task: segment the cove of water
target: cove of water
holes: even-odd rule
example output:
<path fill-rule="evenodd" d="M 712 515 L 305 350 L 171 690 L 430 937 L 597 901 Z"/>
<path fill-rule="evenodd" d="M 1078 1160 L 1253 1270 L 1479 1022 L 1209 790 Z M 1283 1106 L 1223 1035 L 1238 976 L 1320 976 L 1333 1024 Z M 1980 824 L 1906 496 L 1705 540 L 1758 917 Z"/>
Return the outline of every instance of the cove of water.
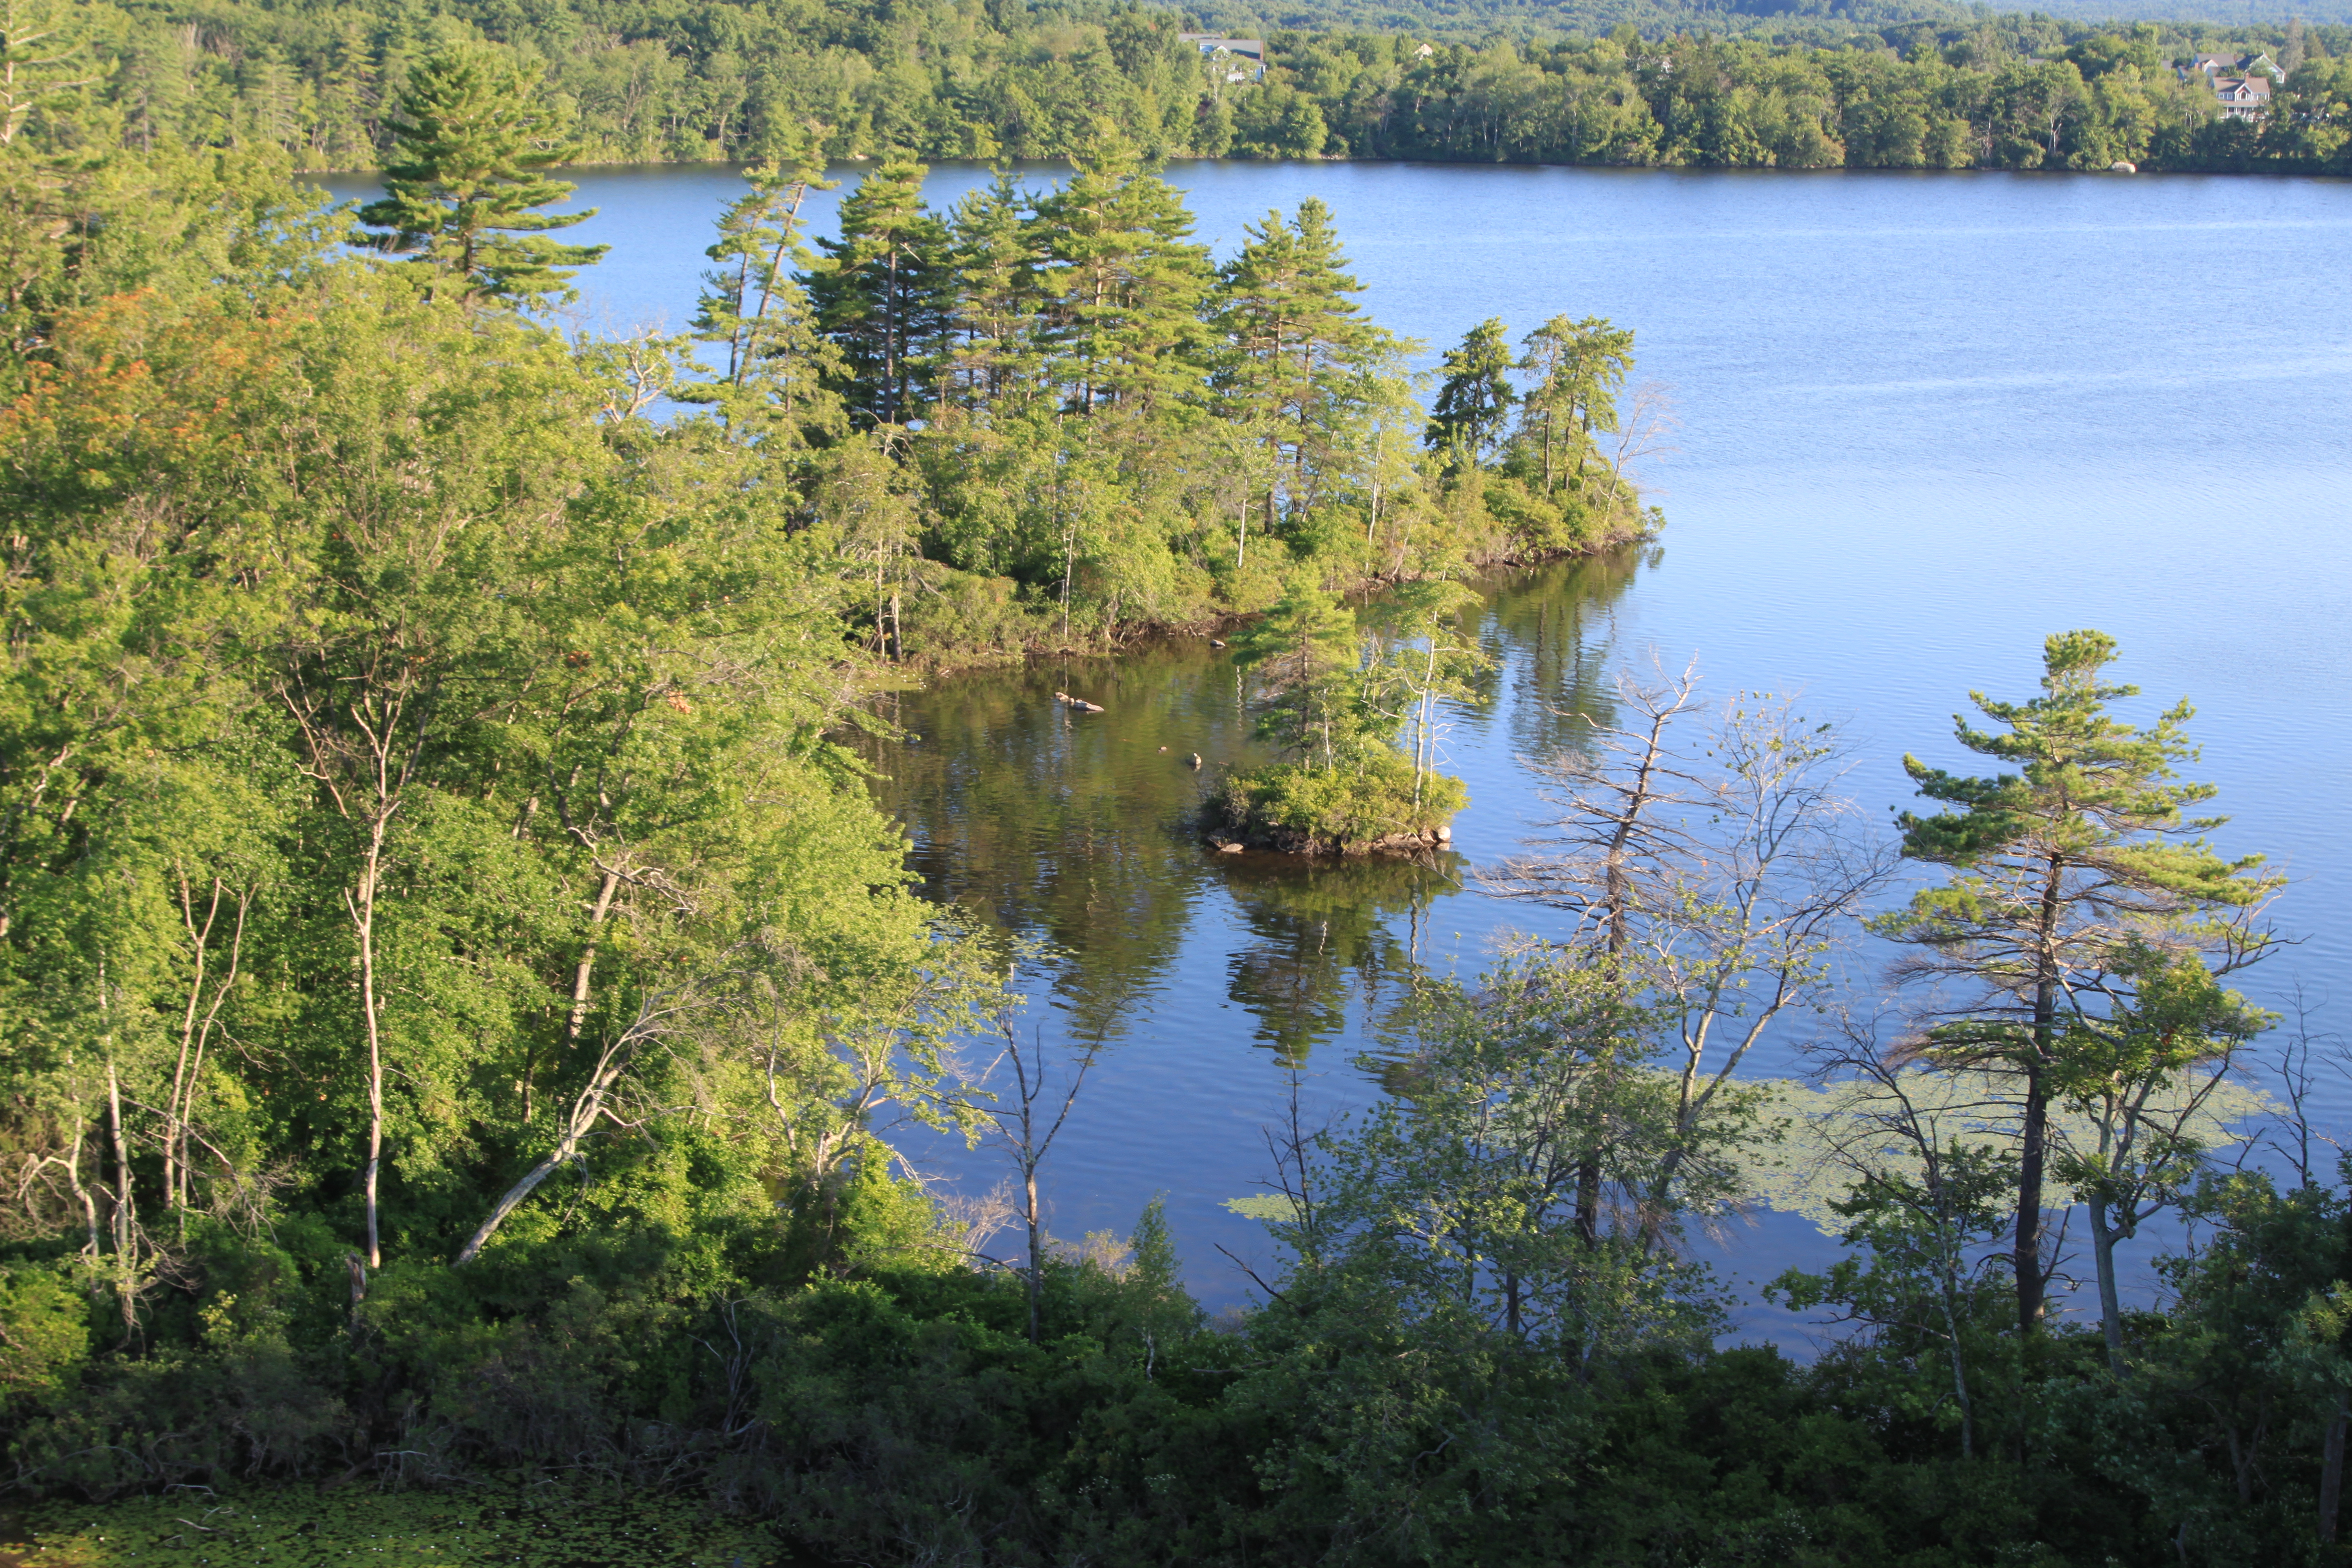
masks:
<path fill-rule="evenodd" d="M 2245 987 L 2275 1005 L 2300 987 L 2316 1031 L 2343 1030 L 2352 928 L 2352 183 L 2225 177 L 1717 174 L 1376 164 L 1176 163 L 1203 239 L 1229 255 L 1247 222 L 1314 194 L 1332 207 L 1374 320 L 1439 349 L 1489 315 L 1522 332 L 1552 314 L 1602 315 L 1638 331 L 1639 379 L 1668 384 L 1681 424 L 1676 447 L 1644 472 L 1671 523 L 1657 549 L 1491 584 L 1485 636 L 1504 664 L 1494 702 L 1452 713 L 1446 765 L 1470 784 L 1456 845 L 1468 865 L 1511 852 L 1545 815 L 1525 759 L 1558 741 L 1557 704 L 1600 689 L 1622 663 L 1697 658 L 1712 691 L 1802 689 L 1811 710 L 1844 721 L 1864 752 L 1854 788 L 1874 812 L 1909 803 L 1903 753 L 1960 767 L 1950 720 L 1970 691 L 2030 696 L 2045 634 L 2094 626 L 2118 637 L 2137 720 L 2187 694 L 2231 852 L 2265 851 L 2292 876 L 2276 918 L 2299 942 Z M 907 696 L 899 718 L 919 739 L 877 754 L 880 799 L 907 824 L 926 891 L 965 900 L 1066 955 L 1034 984 L 1034 1024 L 1108 1043 L 1043 1173 L 1055 1235 L 1127 1228 L 1153 1193 L 1164 1193 L 1192 1284 L 1214 1306 L 1248 1294 L 1220 1246 L 1264 1268 L 1263 1233 L 1221 1206 L 1270 1173 L 1261 1130 L 1282 1113 L 1294 1075 L 1318 1119 L 1377 1096 L 1377 1021 L 1411 961 L 1475 969 L 1498 928 L 1545 923 L 1431 872 L 1396 867 L 1306 868 L 1205 856 L 1171 826 L 1197 785 L 1183 754 L 1232 762 L 1249 754 L 1226 664 L 1197 642 L 1105 660 L 973 674 Z M 614 247 L 581 281 L 584 326 L 685 325 L 719 205 L 741 188 L 729 169 L 582 170 L 579 200 L 602 211 L 571 237 Z M 1743 1284 L 1834 1251 L 1804 1222 L 1770 1215 L 1704 1250 Z M 956 1184 L 985 1188 L 1003 1169 L 990 1153 L 923 1146 L 918 1153 Z M 931 174 L 929 200 L 943 208 L 986 172 L 949 166 Z M 2323 1081 L 2323 1120 L 2352 1131 L 2352 1082 Z M 1797 1071 L 1801 1031 L 1767 1042 L 1757 1072 Z M 1801 1340 L 1802 1328 L 1750 1308 L 1742 1332 Z M 1094 698 L 1108 712 L 1077 718 L 1049 701 L 1056 687 Z"/>

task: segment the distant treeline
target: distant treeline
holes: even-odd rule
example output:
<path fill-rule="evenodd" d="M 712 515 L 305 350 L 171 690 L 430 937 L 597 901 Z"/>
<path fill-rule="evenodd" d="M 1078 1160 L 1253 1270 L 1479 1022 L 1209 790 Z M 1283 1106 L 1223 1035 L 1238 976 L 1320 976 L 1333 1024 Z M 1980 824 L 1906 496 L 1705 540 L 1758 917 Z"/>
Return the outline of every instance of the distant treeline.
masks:
<path fill-rule="evenodd" d="M 1203 57 L 1178 16 L 1129 5 L 1030 10 L 977 0 L 719 0 L 701 5 L 568 0 L 544 5 L 172 4 L 73 6 L 87 44 L 91 93 L 133 144 L 281 145 L 305 168 L 373 168 L 389 145 L 387 111 L 414 62 L 445 43 L 488 40 L 543 68 L 547 103 L 593 163 L 751 159 L 783 130 L 814 124 L 833 158 L 905 151 L 927 158 L 1051 158 L 1087 146 L 1107 121 L 1147 153 L 1164 157 L 1333 157 L 1709 167 L 2104 168 L 2119 159 L 2158 169 L 2339 171 L 2352 159 L 2352 28 L 2076 26 L 2043 16 L 1892 22 L 1864 31 L 1809 17 L 1788 42 L 1739 32 L 1746 18 L 1690 15 L 1706 33 L 1621 26 L 1604 37 L 1539 36 L 1524 25 L 1490 30 L 1274 32 L 1263 74 L 1247 59 Z M 2204 77 L 2182 82 L 2175 63 L 2205 49 L 2269 54 L 2287 76 L 2261 122 L 2224 118 Z"/>

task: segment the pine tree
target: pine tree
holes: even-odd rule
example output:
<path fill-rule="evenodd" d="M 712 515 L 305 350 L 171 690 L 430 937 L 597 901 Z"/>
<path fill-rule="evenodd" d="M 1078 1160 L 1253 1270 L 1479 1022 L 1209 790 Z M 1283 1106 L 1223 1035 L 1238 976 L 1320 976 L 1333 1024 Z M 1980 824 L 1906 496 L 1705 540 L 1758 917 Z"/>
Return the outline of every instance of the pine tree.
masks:
<path fill-rule="evenodd" d="M 1571 319 L 1556 315 L 1521 341 L 1525 354 L 1518 365 L 1536 381 L 1524 397 L 1521 438 L 1539 449 L 1544 495 L 1550 497 L 1560 476 L 1576 488 L 1593 445 L 1593 432 L 1614 432 L 1618 423 L 1615 397 L 1633 364 L 1633 331 L 1616 329 L 1604 318 Z"/>
<path fill-rule="evenodd" d="M 562 244 L 545 237 L 546 232 L 577 225 L 595 212 L 552 216 L 533 210 L 569 197 L 575 185 L 547 177 L 542 171 L 577 157 L 579 147 L 549 142 L 555 120 L 539 100 L 539 74 L 508 63 L 482 48 L 439 52 L 411 70 L 394 118 L 394 146 L 385 168 L 386 197 L 360 208 L 355 242 L 419 258 L 415 264 L 450 280 L 446 286 L 467 300 L 488 299 L 521 305 L 573 299 L 570 269 L 598 261 L 609 247 Z"/>
<path fill-rule="evenodd" d="M 1048 300 L 1044 335 L 1051 374 L 1073 412 L 1090 413 L 1108 405 L 1145 411 L 1181 400 L 1200 384 L 1208 339 L 1198 311 L 1212 278 L 1205 247 L 1190 243 L 1192 224 L 1180 195 L 1158 177 L 1142 172 L 1135 152 L 1114 138 L 1102 138 L 1078 159 L 1072 180 L 1037 203 L 1034 226 L 1045 260 L 1040 281 Z"/>
<path fill-rule="evenodd" d="M 1981 731 L 1956 716 L 1956 737 L 1964 748 L 2021 770 L 1983 778 L 1949 773 L 1906 755 L 1904 765 L 1923 796 L 1951 808 L 1929 816 L 1906 813 L 1899 820 L 1906 857 L 1949 868 L 1947 883 L 1917 893 L 1906 910 L 1874 922 L 1878 932 L 1916 948 L 1907 973 L 1967 990 L 1960 1012 L 1930 1032 L 1942 1060 L 2000 1068 L 2018 1075 L 2022 1100 L 2014 1263 L 2021 1324 L 2032 1332 L 2042 1317 L 2049 1267 L 2042 1255 L 2042 1192 L 2049 1151 L 2049 1104 L 2072 1030 L 2097 1035 L 2095 1011 L 2116 1000 L 2129 1007 L 2129 971 L 2147 944 L 2208 955 L 2217 973 L 2261 956 L 2265 942 L 2244 920 L 2277 883 L 2258 872 L 2263 858 L 2222 858 L 2200 837 L 2227 819 L 2183 816 L 2216 793 L 2211 784 L 2175 783 L 2174 766 L 2197 755 L 2183 729 L 2194 710 L 2183 700 L 2144 731 L 2110 718 L 2107 705 L 2138 689 L 2101 681 L 2117 645 L 2105 634 L 2084 629 L 2047 638 L 2041 696 L 2018 704 L 1971 693 L 1972 703 L 2000 729 Z"/>
<path fill-rule="evenodd" d="M 952 215 L 950 261 L 955 291 L 943 377 L 950 399 L 967 415 L 989 408 L 1006 410 L 1026 405 L 1035 390 L 1040 366 L 1035 330 L 1042 296 L 1036 274 L 1039 260 L 1027 203 L 1007 171 L 998 170 L 989 186 L 969 193 Z"/>
<path fill-rule="evenodd" d="M 1293 224 L 1273 211 L 1261 225 L 1246 226 L 1243 249 L 1221 269 L 1214 315 L 1226 344 L 1213 381 L 1226 417 L 1258 427 L 1276 458 L 1276 482 L 1266 497 L 1267 529 L 1277 528 L 1285 491 L 1293 512 L 1307 512 L 1320 500 L 1340 453 L 1350 447 L 1364 422 L 1365 370 L 1395 348 L 1394 339 L 1362 319 L 1351 296 L 1362 288 L 1348 271 L 1327 206 L 1311 196 L 1300 204 Z"/>
<path fill-rule="evenodd" d="M 1428 439 L 1455 469 L 1480 468 L 1503 433 L 1509 411 L 1518 395 L 1508 376 L 1514 363 L 1503 321 L 1490 318 L 1472 329 L 1456 349 L 1447 352 L 1441 365 L 1443 379 L 1428 431 Z"/>
<path fill-rule="evenodd" d="M 834 346 L 817 333 L 799 273 L 814 259 L 803 239 L 802 208 L 809 191 L 831 189 L 814 135 L 804 130 L 784 137 L 778 154 L 744 171 L 751 190 L 729 205 L 719 222 L 719 239 L 705 252 L 718 266 L 706 273 L 694 328 L 698 340 L 725 346 L 725 368 L 717 382 L 696 384 L 676 394 L 680 401 L 716 404 L 740 439 L 756 432 L 794 447 L 826 437 L 844 423 L 838 399 L 824 384 L 845 374 Z"/>
<path fill-rule="evenodd" d="M 803 277 L 816 325 L 841 351 L 835 388 L 861 426 L 903 425 L 921 416 L 935 390 L 951 295 L 945 226 L 924 207 L 919 193 L 928 170 L 904 155 L 893 155 L 865 178 L 839 207 L 840 238 L 817 240 L 825 259 Z"/>
<path fill-rule="evenodd" d="M 36 110 L 57 100 L 96 79 L 79 43 L 69 38 L 71 11 L 49 0 L 0 0 L 0 146 L 14 146 Z"/>
<path fill-rule="evenodd" d="M 1292 755 L 1304 759 L 1319 747 L 1326 771 L 1336 766 L 1342 742 L 1353 739 L 1353 727 L 1349 723 L 1349 679 L 1359 669 L 1359 636 L 1355 614 L 1344 602 L 1302 576 L 1290 583 L 1284 597 L 1235 639 L 1236 664 L 1254 673 L 1259 688 L 1259 731 Z"/>

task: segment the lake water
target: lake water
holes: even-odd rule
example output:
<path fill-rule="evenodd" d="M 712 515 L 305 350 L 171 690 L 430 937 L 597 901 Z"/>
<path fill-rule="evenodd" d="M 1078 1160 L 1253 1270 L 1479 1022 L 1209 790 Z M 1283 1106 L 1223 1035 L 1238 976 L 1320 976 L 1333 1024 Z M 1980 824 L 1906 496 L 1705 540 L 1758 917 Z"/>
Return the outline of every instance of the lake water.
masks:
<path fill-rule="evenodd" d="M 1521 332 L 1554 313 L 1604 315 L 1638 331 L 1639 377 L 1673 387 L 1679 448 L 1647 470 L 1671 526 L 1643 558 L 1557 569 L 1496 588 L 1487 633 L 1507 661 L 1496 702 L 1454 715 L 1448 763 L 1471 787 L 1456 845 L 1474 864 L 1512 850 L 1543 812 L 1522 758 L 1550 735 L 1548 703 L 1626 661 L 1697 658 L 1712 689 L 1799 689 L 1862 742 L 1858 792 L 1874 809 L 1907 803 L 1904 752 L 1958 766 L 1949 722 L 1970 689 L 2029 696 L 2046 633 L 2090 626 L 2116 634 L 2145 705 L 2193 697 L 2205 776 L 2221 785 L 2225 849 L 2267 851 L 2294 876 L 2278 917 L 2302 942 L 2248 988 L 2275 999 L 2300 984 L 2325 1029 L 2346 1016 L 2352 851 L 2352 183 L 2218 177 L 1709 174 L 1379 164 L 1188 163 L 1169 170 L 1221 255 L 1265 211 L 1314 194 L 1331 206 L 1377 321 L 1441 348 L 1489 315 Z M 973 675 L 907 698 L 902 719 L 921 739 L 880 759 L 929 889 L 970 900 L 1071 955 L 1041 988 L 1036 1017 L 1066 1037 L 1098 1032 L 1110 1042 L 1045 1172 L 1057 1235 L 1128 1226 L 1152 1193 L 1164 1192 L 1194 1287 L 1213 1304 L 1241 1300 L 1244 1281 L 1216 1247 L 1263 1261 L 1263 1236 L 1220 1205 L 1268 1173 L 1262 1133 L 1297 1080 L 1318 1115 L 1367 1101 L 1378 1083 L 1355 1065 L 1408 959 L 1475 966 L 1498 926 L 1542 922 L 1425 871 L 1293 869 L 1207 859 L 1169 826 L 1195 786 L 1177 755 L 1243 755 L 1229 670 L 1199 644 L 1109 663 Z M 581 200 L 603 210 L 574 234 L 614 247 L 583 279 L 583 323 L 606 330 L 688 321 L 711 218 L 740 184 L 722 168 L 583 171 Z M 1832 1249 L 1801 1220 L 1769 1215 L 1707 1251 L 1748 1282 Z M 985 1186 L 999 1172 L 987 1154 L 929 1151 L 952 1179 Z M 1056 686 L 1092 695 L 1108 712 L 1076 721 L 1046 699 Z M 942 207 L 986 172 L 941 168 L 929 191 Z M 1744 1331 L 1785 1340 L 1801 1331 L 1756 1309 Z M 1759 1071 L 1791 1071 L 1795 1037 L 1772 1041 Z M 2334 1124 L 2352 1123 L 2341 1079 L 2326 1089 Z"/>

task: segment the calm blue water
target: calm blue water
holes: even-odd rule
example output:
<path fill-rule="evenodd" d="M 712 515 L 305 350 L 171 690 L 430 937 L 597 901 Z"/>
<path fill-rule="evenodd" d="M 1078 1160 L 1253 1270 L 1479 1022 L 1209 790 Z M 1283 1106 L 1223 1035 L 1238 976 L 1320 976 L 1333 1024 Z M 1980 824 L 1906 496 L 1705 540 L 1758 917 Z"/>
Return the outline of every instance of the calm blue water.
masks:
<path fill-rule="evenodd" d="M 1498 702 L 1458 716 L 1449 759 L 1474 795 L 1457 842 L 1474 862 L 1510 850 L 1542 810 L 1522 763 L 1563 659 L 1698 658 L 1714 689 L 1802 689 L 1816 710 L 1844 718 L 1866 750 L 1858 786 L 1873 807 L 1906 803 L 1905 751 L 1958 766 L 1949 718 L 1971 689 L 2029 695 L 2046 633 L 2087 625 L 2115 633 L 2148 704 L 2193 696 L 2204 775 L 2221 784 L 2225 849 L 2268 851 L 2294 875 L 2279 919 L 2305 941 L 2249 988 L 2277 997 L 2299 982 L 2328 1024 L 2344 1016 L 2352 867 L 2352 183 L 2213 177 L 1710 174 L 1409 165 L 1191 163 L 1169 170 L 1221 254 L 1265 211 L 1315 194 L 1332 207 L 1376 320 L 1440 348 L 1490 314 L 1520 331 L 1558 312 L 1605 315 L 1639 331 L 1640 378 L 1669 384 L 1682 428 L 1646 475 L 1671 520 L 1662 548 L 1620 585 L 1574 574 L 1506 596 L 1492 632 L 1510 660 Z M 980 900 L 1076 951 L 1038 1011 L 1056 1029 L 1108 1027 L 1117 1045 L 1088 1084 L 1045 1173 L 1057 1235 L 1127 1226 L 1151 1193 L 1165 1191 L 1194 1283 L 1213 1302 L 1239 1300 L 1243 1282 L 1214 1246 L 1263 1260 L 1255 1228 L 1218 1207 L 1266 1173 L 1260 1129 L 1285 1103 L 1284 1051 L 1306 1050 L 1302 1090 L 1318 1113 L 1364 1101 L 1375 1086 L 1351 1066 L 1402 950 L 1474 965 L 1495 928 L 1528 913 L 1443 888 L 1316 889 L 1207 862 L 1156 835 L 1176 793 L 1155 746 L 1240 749 L 1223 675 L 1199 650 L 1129 667 L 974 677 L 910 700 L 913 745 L 887 799 L 909 821 L 930 887 Z M 605 331 L 687 321 L 711 219 L 740 185 L 726 169 L 585 171 L 580 198 L 603 211 L 576 235 L 615 247 L 584 279 L 581 323 Z M 1734 1278 L 1753 1279 L 1829 1251 L 1801 1222 L 1769 1215 L 1713 1251 Z M 1094 679 L 1112 710 L 1088 732 L 1035 699 L 1076 678 Z M 943 207 L 986 172 L 947 167 L 929 188 Z M 993 1180 L 986 1152 L 940 1158 L 959 1181 Z M 991 789 L 1055 808 L 991 816 Z M 1773 1041 L 1760 1071 L 1790 1071 L 1794 1038 Z M 2352 1124 L 2342 1079 L 2326 1089 L 2333 1121 Z M 1759 1311 L 1750 1332 L 1794 1332 Z"/>

